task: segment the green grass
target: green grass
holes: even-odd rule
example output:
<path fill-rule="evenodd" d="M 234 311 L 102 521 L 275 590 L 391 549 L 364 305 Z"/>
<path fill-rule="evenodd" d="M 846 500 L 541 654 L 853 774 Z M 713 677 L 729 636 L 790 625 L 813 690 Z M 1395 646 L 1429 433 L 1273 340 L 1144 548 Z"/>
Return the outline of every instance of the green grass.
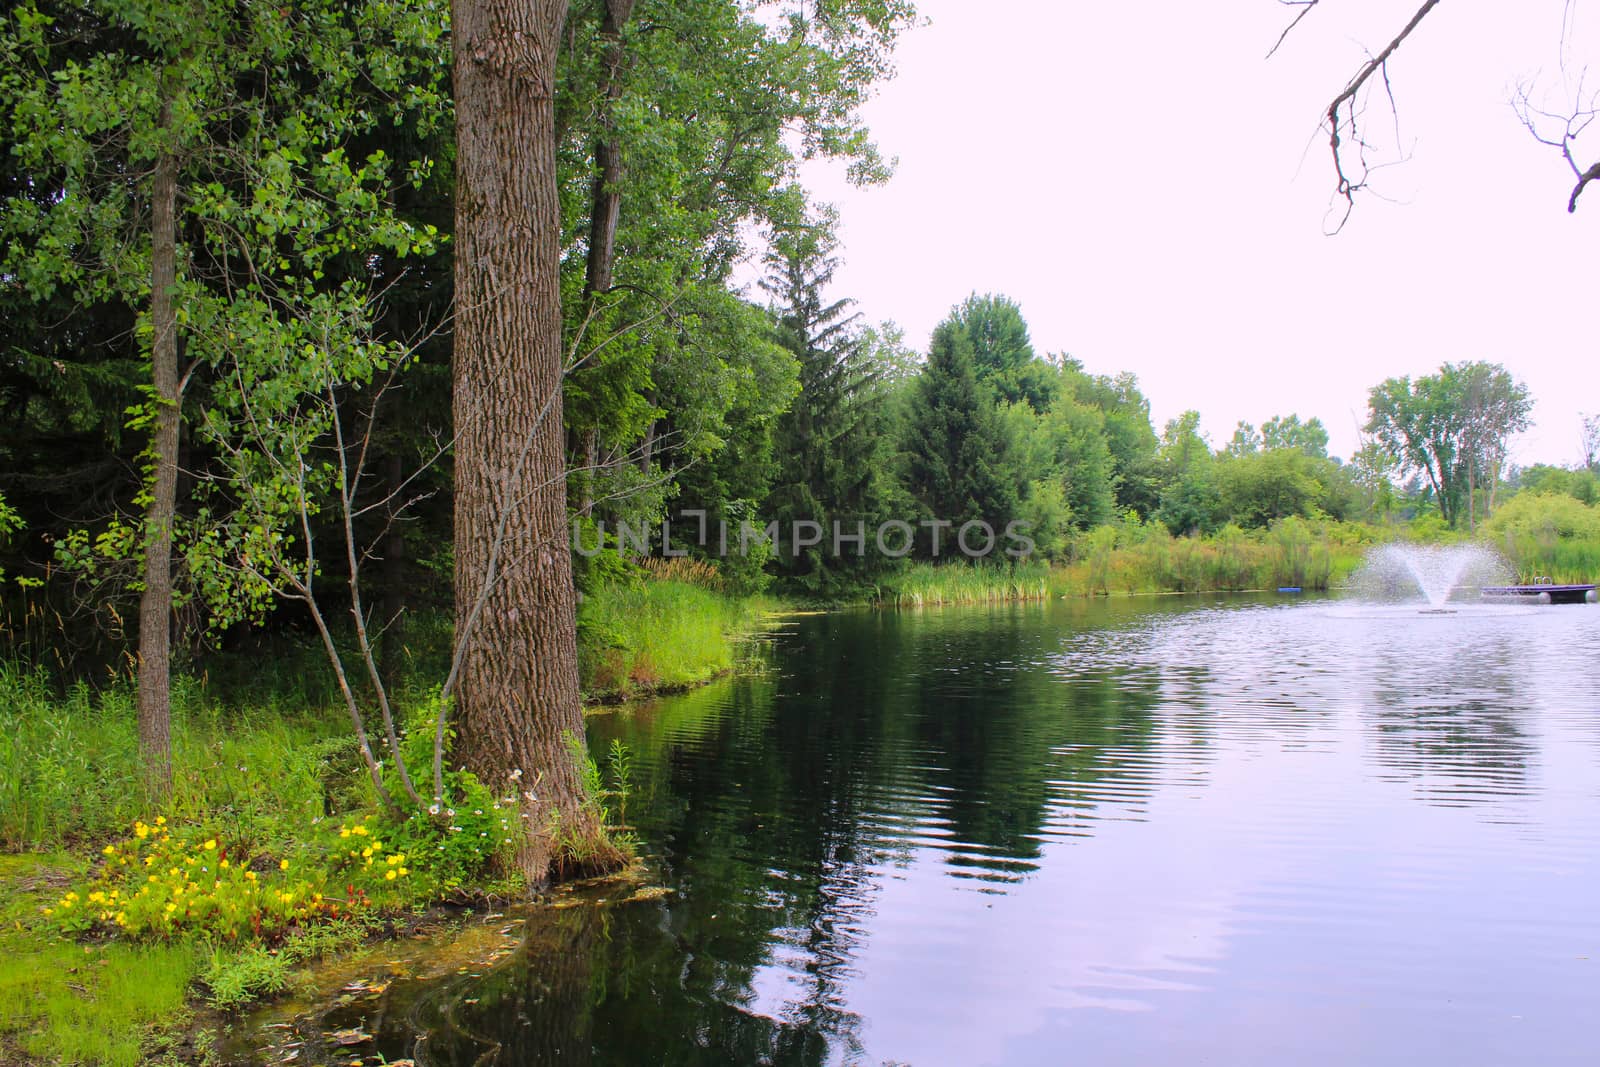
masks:
<path fill-rule="evenodd" d="M 1520 581 L 1531 581 L 1536 577 L 1548 577 L 1559 583 L 1584 583 L 1600 581 L 1600 508 L 1561 494 L 1524 492 L 1507 501 L 1481 528 L 1485 541 L 1507 559 Z"/>
<path fill-rule="evenodd" d="M 36 924 L 39 909 L 85 868 L 81 860 L 61 855 L 0 856 L 0 1061 L 127 1066 L 151 1063 L 159 1037 L 186 1029 L 191 1019 L 186 997 L 200 964 L 200 953 L 190 944 L 80 943 L 53 935 Z"/>
<path fill-rule="evenodd" d="M 736 598 L 692 582 L 646 578 L 603 585 L 585 598 L 578 612 L 581 687 L 591 701 L 621 698 L 636 693 L 685 687 L 704 682 L 733 668 L 739 659 L 742 639 L 761 627 L 763 617 L 779 606 L 766 598 Z"/>
<path fill-rule="evenodd" d="M 9 851 L 56 847 L 75 842 L 93 842 L 127 831 L 135 819 L 151 815 L 141 784 L 133 690 L 123 683 L 97 693 L 81 683 L 61 695 L 42 671 L 24 671 L 0 663 L 0 822 L 0 846 Z M 262 841 L 322 813 L 330 794 L 359 788 L 359 776 L 347 775 L 349 722 L 331 706 L 308 707 L 262 691 L 248 706 L 206 701 L 201 685 L 182 677 L 174 681 L 173 708 L 174 774 L 172 796 L 161 810 L 179 821 L 213 821 L 242 842 Z M 354 800 L 338 794 L 331 799 L 345 807 Z"/>
<path fill-rule="evenodd" d="M 1340 523 L 1315 523 L 1297 519 L 1284 521 L 1267 530 L 1244 531 L 1232 526 L 1209 538 L 1173 537 L 1161 527 L 1102 527 L 1080 538 L 1073 561 L 1051 571 L 1051 592 L 1061 596 L 1214 592 L 1259 590 L 1290 586 L 1321 590 L 1336 586 L 1359 566 L 1369 548 L 1391 532 Z"/>
<path fill-rule="evenodd" d="M 1042 562 L 1020 563 L 1013 565 L 985 564 L 953 561 L 946 563 L 915 563 L 881 582 L 878 603 L 901 607 L 991 603 L 1008 601 L 1045 599 L 1051 596 L 1049 567 Z"/>

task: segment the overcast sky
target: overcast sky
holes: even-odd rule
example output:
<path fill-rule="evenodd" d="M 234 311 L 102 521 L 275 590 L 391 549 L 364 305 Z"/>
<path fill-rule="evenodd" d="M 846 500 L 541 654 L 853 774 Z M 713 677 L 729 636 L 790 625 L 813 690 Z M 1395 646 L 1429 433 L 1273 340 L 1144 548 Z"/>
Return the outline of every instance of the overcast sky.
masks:
<path fill-rule="evenodd" d="M 1375 179 L 1389 202 L 1366 196 L 1340 235 L 1326 237 L 1333 180 L 1319 115 L 1367 53 L 1383 47 L 1416 8 L 1415 0 L 1328 0 L 1311 13 L 1270 61 L 1264 56 L 1295 10 L 1269 0 L 1098 2 L 1079 0 L 917 0 L 929 23 L 904 36 L 896 79 L 883 87 L 865 112 L 883 151 L 900 162 L 889 186 L 853 191 L 836 171 L 808 170 L 808 184 L 840 208 L 844 251 L 834 295 L 854 297 L 868 320 L 895 320 L 918 350 L 950 307 L 972 291 L 1003 293 L 1021 303 L 1037 351 L 1071 353 L 1093 373 L 1135 372 L 1158 424 L 1192 406 L 1214 446 L 1226 443 L 1236 422 L 1294 412 L 1326 422 L 1335 454 L 1352 454 L 1369 387 L 1392 375 L 1432 373 L 1443 361 L 1500 361 L 1531 388 L 1536 424 L 1514 447 L 1515 462 L 1578 462 L 1580 412 L 1600 413 L 1600 185 L 1591 188 L 1574 216 L 1565 211 L 1574 176 L 1556 152 L 1531 140 L 1509 105 L 1518 82 L 1534 78 L 1553 106 L 1570 97 L 1584 59 L 1593 58 L 1600 87 L 1600 8 L 1576 3 L 1565 90 L 1560 63 L 1564 0 L 1444 0 L 1390 63 L 1405 162 Z M 1391 150 L 1395 140 L 1386 105 L 1374 100 L 1369 121 Z M 1600 158 L 1600 126 L 1577 145 L 1585 164 Z"/>

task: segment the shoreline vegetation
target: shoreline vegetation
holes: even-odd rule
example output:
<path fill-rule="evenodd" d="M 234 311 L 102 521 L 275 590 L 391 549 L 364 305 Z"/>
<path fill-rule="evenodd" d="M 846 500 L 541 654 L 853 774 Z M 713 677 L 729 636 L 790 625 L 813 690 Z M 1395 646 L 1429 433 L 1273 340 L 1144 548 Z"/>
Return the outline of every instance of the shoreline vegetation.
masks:
<path fill-rule="evenodd" d="M 519 890 L 497 874 L 492 853 L 429 838 L 427 825 L 387 823 L 356 759 L 332 683 L 312 649 L 301 645 L 272 654 L 223 652 L 174 679 L 174 790 L 160 806 L 147 805 L 141 781 L 131 678 L 114 675 L 97 688 L 81 680 L 66 687 L 41 664 L 0 663 L 0 1058 L 17 1063 L 219 1063 L 217 1046 L 239 1008 L 301 989 L 312 964 L 409 929 L 442 903 L 470 906 L 504 899 Z M 879 610 L 1059 599 L 1339 588 L 1373 546 L 1392 540 L 1463 541 L 1427 523 L 1382 526 L 1288 519 L 1262 530 L 1227 528 L 1210 537 L 1174 537 L 1158 524 L 1125 523 L 1089 531 L 1061 560 L 1003 566 L 924 562 L 907 564 L 860 598 L 826 603 L 730 589 L 716 566 L 701 560 L 653 561 L 591 586 L 578 611 L 581 684 L 587 710 L 689 689 L 759 662 L 763 635 L 789 614 L 864 603 Z M 1600 571 L 1600 519 L 1589 505 L 1529 494 L 1508 500 L 1476 540 L 1498 550 L 1518 576 L 1591 581 Z M 422 620 L 409 627 L 408 678 L 433 677 L 448 647 L 448 625 Z M 593 801 L 601 810 L 627 791 L 626 752 L 595 760 L 576 748 Z M 471 829 L 513 816 L 515 806 L 481 792 Z M 416 680 L 399 687 L 397 705 L 427 715 L 431 691 Z M 248 674 L 227 660 L 243 655 L 252 662 Z"/>

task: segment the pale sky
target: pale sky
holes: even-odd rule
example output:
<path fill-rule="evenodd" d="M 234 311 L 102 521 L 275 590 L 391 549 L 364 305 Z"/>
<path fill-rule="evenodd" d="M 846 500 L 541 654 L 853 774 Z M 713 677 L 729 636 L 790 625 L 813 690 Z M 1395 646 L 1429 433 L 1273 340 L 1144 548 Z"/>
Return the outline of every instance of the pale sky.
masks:
<path fill-rule="evenodd" d="M 1002 293 L 1021 303 L 1037 351 L 1071 353 L 1093 373 L 1137 373 L 1157 424 L 1192 406 L 1215 447 L 1226 443 L 1236 422 L 1295 412 L 1327 423 L 1335 455 L 1351 455 L 1370 387 L 1391 375 L 1432 373 L 1443 361 L 1499 361 L 1532 390 L 1536 426 L 1514 445 L 1514 462 L 1578 462 L 1580 412 L 1600 413 L 1600 258 L 1600 182 L 1587 191 L 1575 216 L 1565 212 L 1574 177 L 1556 151 L 1532 140 L 1509 105 L 1516 84 L 1535 76 L 1553 106 L 1572 96 L 1584 60 L 1596 62 L 1590 89 L 1600 89 L 1600 8 L 1576 0 L 1564 90 L 1560 65 L 1564 0 L 1444 0 L 1390 62 L 1406 161 L 1375 179 L 1388 202 L 1367 195 L 1339 236 L 1325 236 L 1334 178 L 1318 117 L 1367 53 L 1383 47 L 1416 9 L 1415 0 L 1325 0 L 1268 61 L 1265 55 L 1296 10 L 1268 0 L 1101 2 L 1078 0 L 918 0 L 930 22 L 902 38 L 897 75 L 868 106 L 866 116 L 884 153 L 900 160 L 889 186 L 853 191 L 837 170 L 807 169 L 810 188 L 840 208 L 843 253 L 833 295 L 854 297 L 868 321 L 896 320 L 918 350 L 950 307 L 973 291 Z M 1375 98 L 1368 125 L 1394 159 L 1393 121 Z M 1576 145 L 1583 165 L 1600 158 L 1600 124 Z"/>

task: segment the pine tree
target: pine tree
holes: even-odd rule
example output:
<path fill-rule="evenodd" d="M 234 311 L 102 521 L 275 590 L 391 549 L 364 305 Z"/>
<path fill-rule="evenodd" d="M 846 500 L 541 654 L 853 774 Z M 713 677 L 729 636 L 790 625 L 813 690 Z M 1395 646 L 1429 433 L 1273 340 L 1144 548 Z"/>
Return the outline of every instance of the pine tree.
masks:
<path fill-rule="evenodd" d="M 932 335 L 928 360 L 913 395 L 905 442 L 908 488 L 933 520 L 951 522 L 950 533 L 941 536 L 937 554 L 943 556 L 958 552 L 953 539 L 964 523 L 981 519 L 999 536 L 1015 516 L 1019 499 L 1018 486 L 1008 472 L 1009 444 L 991 391 L 979 383 L 971 339 L 954 318 L 942 322 Z M 924 551 L 933 552 L 932 531 L 921 540 Z"/>
<path fill-rule="evenodd" d="M 797 521 L 814 521 L 823 525 L 823 542 L 798 555 L 786 546 L 777 559 L 783 570 L 808 592 L 833 595 L 865 580 L 884 562 L 874 546 L 874 532 L 883 515 L 885 490 L 882 480 L 888 466 L 885 395 L 868 337 L 855 328 L 860 315 L 847 313 L 853 300 L 826 302 L 823 292 L 832 280 L 838 261 L 830 254 L 836 243 L 826 221 L 780 237 L 766 259 L 770 272 L 762 285 L 776 299 L 778 342 L 797 357 L 801 390 L 776 427 L 775 442 L 780 468 L 768 500 L 768 513 L 787 535 Z M 867 539 L 863 551 L 848 541 L 835 553 L 832 537 L 835 522 L 846 537 L 864 530 Z"/>

